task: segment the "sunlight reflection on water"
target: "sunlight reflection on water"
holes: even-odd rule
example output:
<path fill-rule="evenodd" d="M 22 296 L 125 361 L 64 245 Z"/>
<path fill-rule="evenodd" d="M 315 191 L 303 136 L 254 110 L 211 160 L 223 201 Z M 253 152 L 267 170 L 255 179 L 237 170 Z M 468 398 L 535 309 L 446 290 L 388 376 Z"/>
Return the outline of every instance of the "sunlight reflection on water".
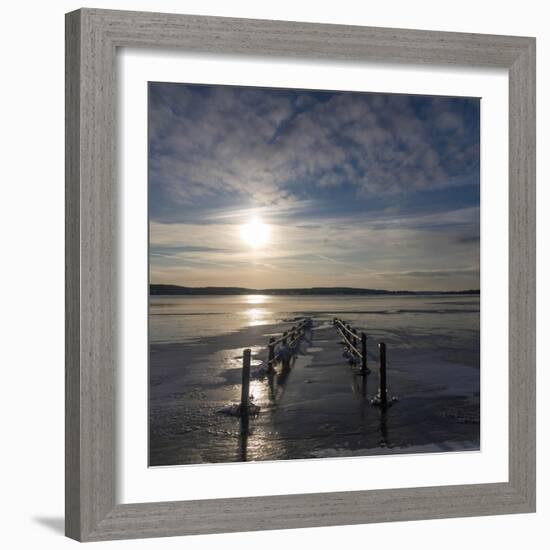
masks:
<path fill-rule="evenodd" d="M 271 319 L 267 317 L 272 315 L 272 310 L 262 307 L 253 307 L 245 310 L 243 313 L 246 319 L 247 326 L 258 326 L 268 324 Z M 271 297 L 264 295 L 247 295 L 244 300 L 247 305 L 263 305 L 268 303 L 271 301 Z"/>
<path fill-rule="evenodd" d="M 248 326 L 257 326 L 262 325 L 270 323 L 268 319 L 269 310 L 262 308 L 251 308 L 244 311 Z"/>
<path fill-rule="evenodd" d="M 264 304 L 272 300 L 270 296 L 262 295 L 246 295 L 245 298 L 245 302 L 252 305 L 255 304 Z"/>

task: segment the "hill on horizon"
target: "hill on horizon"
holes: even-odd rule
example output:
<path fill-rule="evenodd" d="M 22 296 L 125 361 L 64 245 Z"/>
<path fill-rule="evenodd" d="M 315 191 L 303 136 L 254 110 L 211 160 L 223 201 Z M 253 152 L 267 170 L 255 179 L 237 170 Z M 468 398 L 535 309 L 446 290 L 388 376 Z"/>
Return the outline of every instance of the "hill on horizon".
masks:
<path fill-rule="evenodd" d="M 346 287 L 318 287 L 296 288 L 278 288 L 256 289 L 241 287 L 190 287 L 167 284 L 150 284 L 150 295 L 234 295 L 253 294 L 276 295 L 435 295 L 439 294 L 458 295 L 480 295 L 480 289 L 469 289 L 457 291 L 421 291 L 373 289 Z"/>

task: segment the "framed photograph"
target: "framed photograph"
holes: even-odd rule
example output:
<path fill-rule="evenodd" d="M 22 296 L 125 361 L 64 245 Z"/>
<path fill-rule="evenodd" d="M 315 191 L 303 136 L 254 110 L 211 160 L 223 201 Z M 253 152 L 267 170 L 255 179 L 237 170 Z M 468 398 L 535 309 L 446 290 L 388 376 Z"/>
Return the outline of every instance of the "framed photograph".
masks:
<path fill-rule="evenodd" d="M 224 86 L 149 82 L 149 466 L 360 456 L 379 454 L 480 450 L 479 302 L 480 200 L 480 98 L 475 98 Z"/>
<path fill-rule="evenodd" d="M 87 541 L 529 512 L 535 511 L 535 40 L 530 38 L 86 9 L 66 14 L 67 111 L 66 212 L 66 535 Z"/>

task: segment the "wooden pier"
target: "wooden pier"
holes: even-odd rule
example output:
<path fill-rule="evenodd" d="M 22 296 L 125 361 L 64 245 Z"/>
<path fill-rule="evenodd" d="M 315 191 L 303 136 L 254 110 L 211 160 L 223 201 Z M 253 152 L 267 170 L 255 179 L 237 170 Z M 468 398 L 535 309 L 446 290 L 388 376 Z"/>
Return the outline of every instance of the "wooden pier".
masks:
<path fill-rule="evenodd" d="M 288 331 L 283 332 L 282 336 L 277 339 L 271 336 L 268 345 L 267 373 L 273 373 L 277 364 L 281 363 L 283 371 L 290 369 L 290 365 L 291 359 L 295 356 L 298 351 L 300 342 L 304 336 L 306 332 L 311 326 L 312 322 L 310 318 L 304 318 L 297 325 L 293 325 Z M 249 400 L 250 372 L 251 350 L 248 348 L 243 351 L 243 371 L 242 376 L 241 399 L 239 410 L 241 416 L 248 416 L 250 407 Z"/>
<path fill-rule="evenodd" d="M 283 373 L 290 371 L 291 361 L 298 353 L 300 343 L 307 331 L 313 330 L 313 321 L 309 318 L 303 318 L 296 324 L 286 331 L 278 338 L 270 337 L 267 347 L 267 376 L 275 374 L 275 368 L 280 362 Z M 342 340 L 341 342 L 345 348 L 344 354 L 352 366 L 361 365 L 355 374 L 365 377 L 372 372 L 368 366 L 367 337 L 366 332 L 360 332 L 342 319 L 333 318 L 333 326 Z M 370 400 L 371 404 L 385 408 L 391 405 L 396 399 L 388 399 L 387 383 L 386 344 L 381 341 L 378 345 L 379 357 L 379 377 L 378 393 Z M 241 416 L 248 416 L 251 408 L 249 398 L 251 350 L 247 348 L 243 353 L 243 364 L 241 402 L 239 408 Z M 367 397 L 364 390 L 364 397 Z"/>
<path fill-rule="evenodd" d="M 303 337 L 306 331 L 312 324 L 311 319 L 307 318 L 299 322 L 298 325 L 291 327 L 290 331 L 285 331 L 282 336 L 278 339 L 271 337 L 268 346 L 268 359 L 267 364 L 268 372 L 273 370 L 276 363 L 280 361 L 284 367 L 288 367 L 291 358 L 296 352 L 298 344 Z"/>
<path fill-rule="evenodd" d="M 365 376 L 370 373 L 370 369 L 367 366 L 367 335 L 363 332 L 359 335 L 356 329 L 354 329 L 347 323 L 337 318 L 334 318 L 333 323 L 334 326 L 343 339 L 343 342 L 351 359 L 355 358 L 360 361 L 361 365 L 360 374 Z"/>

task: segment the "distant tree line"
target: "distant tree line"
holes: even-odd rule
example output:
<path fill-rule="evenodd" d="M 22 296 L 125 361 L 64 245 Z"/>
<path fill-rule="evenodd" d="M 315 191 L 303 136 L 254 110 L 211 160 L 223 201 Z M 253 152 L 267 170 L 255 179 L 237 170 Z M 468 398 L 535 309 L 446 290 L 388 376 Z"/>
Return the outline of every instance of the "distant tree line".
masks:
<path fill-rule="evenodd" d="M 345 287 L 321 287 L 299 288 L 267 289 L 254 289 L 239 287 L 189 287 L 165 284 L 150 284 L 150 295 L 242 295 L 249 294 L 272 295 L 376 295 L 435 295 L 439 294 L 454 295 L 480 295 L 479 289 L 473 289 L 457 291 L 420 291 L 368 289 Z"/>

